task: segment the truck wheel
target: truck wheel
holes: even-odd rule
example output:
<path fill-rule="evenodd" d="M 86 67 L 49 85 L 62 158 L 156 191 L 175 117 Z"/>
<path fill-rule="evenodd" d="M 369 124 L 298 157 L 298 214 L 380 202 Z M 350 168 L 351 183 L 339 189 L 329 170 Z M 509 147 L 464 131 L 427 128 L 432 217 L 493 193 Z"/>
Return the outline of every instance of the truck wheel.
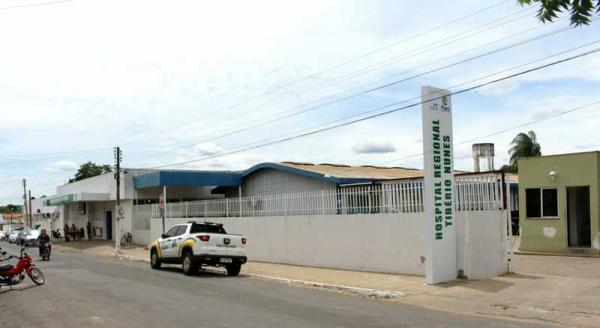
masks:
<path fill-rule="evenodd" d="M 152 249 L 150 256 L 150 263 L 152 268 L 155 269 L 160 269 L 161 267 L 161 262 L 158 256 L 156 249 Z"/>
<path fill-rule="evenodd" d="M 194 260 L 192 254 L 192 252 L 188 251 L 184 253 L 184 254 L 182 262 L 183 272 L 186 275 L 193 275 L 198 269 L 197 265 Z"/>
<path fill-rule="evenodd" d="M 241 270 L 241 264 L 229 264 L 225 266 L 227 273 L 230 276 L 238 276 Z"/>

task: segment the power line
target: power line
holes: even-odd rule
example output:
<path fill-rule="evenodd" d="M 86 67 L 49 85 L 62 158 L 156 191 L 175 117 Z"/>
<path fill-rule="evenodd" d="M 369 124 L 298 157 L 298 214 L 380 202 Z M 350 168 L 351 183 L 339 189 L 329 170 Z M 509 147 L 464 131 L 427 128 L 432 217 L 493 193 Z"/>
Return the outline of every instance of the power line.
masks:
<path fill-rule="evenodd" d="M 190 160 L 152 167 L 150 169 L 186 164 L 211 159 L 255 149 L 271 145 L 285 142 L 304 137 L 346 126 L 386 115 L 403 110 L 421 105 L 425 103 L 441 99 L 442 95 L 426 101 L 422 101 L 405 106 L 400 107 L 385 111 L 381 113 L 374 114 L 361 118 L 342 123 L 308 132 L 294 136 L 279 139 L 253 146 L 230 151 L 218 154 Z M 484 83 L 449 93 L 448 96 L 458 95 L 464 93 L 519 76 L 527 74 L 535 71 L 553 66 L 599 52 L 600 48 L 595 49 L 585 52 L 563 59 L 529 69 Z"/>
<path fill-rule="evenodd" d="M 73 2 L 76 0 L 59 0 L 55 1 L 51 1 L 35 3 L 26 4 L 9 6 L 0 7 L 0 10 L 5 10 L 16 9 L 34 7 L 42 6 L 46 6 L 65 3 L 69 2 Z"/>
<path fill-rule="evenodd" d="M 314 74 L 303 77 L 298 80 L 292 82 L 272 89 L 264 93 L 237 103 L 221 108 L 215 110 L 199 118 L 183 124 L 169 128 L 155 134 L 155 135 L 161 135 L 165 132 L 171 133 L 184 127 L 189 126 L 207 118 L 211 118 L 216 114 L 221 113 L 240 106 L 251 101 L 252 100 L 257 99 L 281 89 L 308 79 L 315 75 L 319 75 L 333 69 L 333 67 Z M 432 31 L 439 29 L 466 18 L 473 16 L 487 10 L 489 10 L 507 2 L 508 1 L 504 1 L 477 11 L 447 23 L 438 26 L 403 40 L 397 41 L 397 45 L 409 40 L 415 39 L 417 37 L 431 32 Z M 524 9 L 476 27 L 453 35 L 450 38 L 456 37 L 461 35 L 478 29 L 507 18 L 516 14 L 530 10 L 528 9 Z M 360 56 L 361 58 L 354 60 L 350 60 L 346 62 L 336 65 L 336 68 L 344 66 L 350 63 L 369 56 L 365 54 Z M 388 46 L 381 48 L 369 52 L 373 54 L 392 47 L 391 46 Z M 446 40 L 448 38 L 446 38 L 437 41 L 438 43 Z M 212 121 L 204 123 L 206 124 L 215 122 L 214 118 Z M 131 142 L 127 142 L 123 144 L 128 144 Z M 420 48 L 412 50 L 413 51 L 420 49 Z M 261 104 L 258 106 L 262 106 L 265 104 Z M 406 55 L 407 53 L 402 54 Z"/>
<path fill-rule="evenodd" d="M 402 60 L 414 57 L 418 55 L 432 51 L 456 42 L 462 40 L 472 37 L 515 21 L 529 16 L 529 12 L 524 15 L 480 31 L 476 31 L 479 29 L 523 12 L 528 10 L 526 9 L 492 21 L 468 30 L 460 32 L 451 36 L 437 41 L 424 47 L 418 48 L 387 59 L 370 66 L 364 67 L 357 71 L 352 72 L 336 79 L 307 89 L 303 93 L 286 97 L 282 99 L 278 99 L 274 101 L 268 101 L 250 108 L 257 108 L 277 104 L 290 98 L 296 98 L 330 86 L 351 78 L 354 78 L 372 71 L 398 62 Z M 239 118 L 242 114 L 226 116 L 223 118 L 214 117 L 203 124 L 206 125 L 225 121 L 228 119 Z M 220 112 L 218 110 L 186 124 L 177 127 L 180 129 L 185 126 L 189 126 L 205 118 L 210 118 L 212 114 Z M 318 106 L 322 107 L 352 98 L 353 97 L 348 97 Z M 303 108 L 303 104 L 292 108 L 293 109 Z M 452 58 L 454 56 L 449 56 L 444 59 Z M 239 113 L 241 109 L 232 113 Z M 521 32 L 526 33 L 532 29 Z M 367 90 L 366 93 L 370 92 L 374 90 Z M 463 35 L 468 32 L 472 34 Z M 356 94 L 358 96 L 365 93 Z M 491 42 L 486 45 L 495 43 Z M 171 129 L 170 133 L 174 133 Z"/>
<path fill-rule="evenodd" d="M 22 163 L 27 163 L 36 162 L 42 160 L 57 158 L 63 158 L 64 156 L 77 157 L 88 154 L 93 153 L 97 154 L 107 150 L 113 149 L 106 147 L 93 149 L 82 150 L 67 152 L 43 153 L 31 154 L 20 154 L 16 156 L 21 157 L 25 157 L 29 156 L 38 158 L 23 159 L 12 157 L 0 157 L 0 160 L 4 160 L 10 162 L 15 162 L 15 164 Z M 7 164 L 7 162 L 0 162 L 0 164 Z"/>
<path fill-rule="evenodd" d="M 241 101 L 244 103 L 264 96 L 298 83 L 302 81 L 310 79 L 368 57 L 375 54 L 394 47 L 435 31 L 451 25 L 458 22 L 478 15 L 482 13 L 493 9 L 512 1 L 510 0 L 505 0 L 472 12 L 460 17 L 454 19 L 445 23 L 440 24 L 421 32 L 394 42 L 385 46 L 369 51 L 345 61 L 327 68 L 318 72 L 310 74 L 280 86 L 274 88 L 254 97 Z M 39 156 L 52 156 L 43 159 L 63 157 L 65 155 L 81 155 L 89 153 L 112 149 L 112 147 L 102 147 L 96 149 L 84 150 L 69 152 L 63 152 L 39 154 L 27 154 L 17 155 L 16 157 Z M 16 8 L 31 6 L 47 5 L 65 2 L 71 2 L 76 0 L 64 0 L 60 1 L 49 1 L 42 3 L 14 6 Z M 42 158 L 28 160 L 11 157 L 0 157 L 2 160 L 17 162 L 33 162 Z M 237 103 L 221 109 L 216 110 L 212 113 L 217 113 L 228 109 L 242 105 L 242 103 Z M 195 123 L 191 122 L 173 128 L 177 129 Z M 495 20 L 474 29 L 487 25 L 499 20 Z M 502 18 L 503 19 L 513 15 L 515 13 Z M 172 131 L 172 128 L 164 131 Z M 13 8 L 11 7 L 4 7 L 7 9 Z M 126 142 L 120 144 L 130 144 Z"/>
<path fill-rule="evenodd" d="M 516 12 L 492 21 L 466 31 L 461 32 L 435 42 L 436 46 L 419 50 L 421 49 L 415 49 L 401 55 L 388 58 L 360 69 L 319 85 L 314 86 L 302 93 L 291 96 L 292 97 L 300 97 L 318 90 L 343 82 L 396 63 L 408 58 L 435 50 L 454 43 L 483 33 L 524 18 L 530 17 L 530 13 L 534 10 L 523 9 L 523 10 Z M 524 11 L 525 14 L 496 25 L 491 25 L 494 23 L 500 22 L 517 14 L 523 13 Z M 483 27 L 490 26 L 480 31 L 476 31 Z"/>
<path fill-rule="evenodd" d="M 600 100 L 598 100 L 593 102 L 566 110 L 564 110 L 556 114 L 540 119 L 531 121 L 493 132 L 485 135 L 454 143 L 454 146 L 470 143 L 481 139 L 486 138 L 505 133 L 512 130 L 529 126 L 533 125 L 562 116 L 570 113 L 589 108 L 589 107 L 600 104 Z M 428 152 L 411 155 L 386 161 L 376 165 L 382 165 L 411 158 L 419 157 L 424 155 Z"/>
<path fill-rule="evenodd" d="M 589 108 L 589 107 L 600 104 L 600 100 L 599 100 L 566 110 L 560 112 L 543 118 L 516 125 L 500 130 L 481 136 L 461 141 L 453 144 L 453 146 L 458 146 L 464 144 L 471 143 L 478 140 L 505 133 L 509 131 L 524 127 L 533 125 L 565 115 L 570 113 Z M 379 166 L 386 165 L 395 162 L 408 159 L 420 157 L 431 152 L 423 152 L 389 160 L 374 164 L 374 165 Z M 341 170 L 342 173 L 346 170 Z"/>
<path fill-rule="evenodd" d="M 552 54 L 514 66 L 489 74 L 443 88 L 451 90 L 455 88 L 463 86 L 475 82 L 480 81 L 530 65 L 539 62 L 585 48 L 595 44 L 600 43 L 600 39 Z M 413 97 L 365 111 L 339 119 L 315 126 L 309 129 L 304 129 L 290 133 L 284 136 L 290 136 L 298 133 L 302 133 L 313 129 L 340 123 L 352 118 L 364 116 L 366 114 L 373 113 L 414 100 L 421 98 L 420 94 L 419 96 Z M 264 142 L 264 140 L 259 141 L 244 145 L 244 146 L 248 146 Z"/>
<path fill-rule="evenodd" d="M 588 47 L 592 45 L 600 43 L 600 39 L 583 44 L 573 48 L 555 53 L 547 56 L 514 66 L 489 74 L 443 88 L 451 90 L 455 88 L 479 81 L 485 80 L 492 77 L 539 62 L 555 57 Z M 357 117 L 361 117 L 367 114 L 373 113 L 414 100 L 421 98 L 421 95 L 406 99 L 362 112 L 316 126 L 310 129 L 318 128 L 335 124 Z M 295 133 L 300 133 L 310 130 L 304 129 L 287 135 L 292 135 Z M 260 142 L 250 143 L 251 145 Z"/>
<path fill-rule="evenodd" d="M 238 129 L 227 132 L 189 144 L 184 145 L 184 147 L 197 143 L 213 141 L 221 138 L 230 136 L 262 126 L 296 116 L 309 112 L 363 95 L 369 93 L 395 85 L 426 75 L 453 67 L 507 50 L 529 43 L 572 29 L 572 26 L 565 26 L 539 35 L 531 38 L 527 39 L 502 47 L 474 56 L 449 64 L 423 72 L 401 79 L 380 85 L 340 98 L 285 115 L 276 117 L 265 121 L 261 121 Z M 454 55 L 441 59 L 444 60 L 454 57 Z M 496 42 L 491 42 L 485 45 L 492 44 Z M 410 72 L 408 70 L 402 73 Z M 432 63 L 423 65 L 427 66 Z M 438 61 L 437 59 L 434 63 Z"/>

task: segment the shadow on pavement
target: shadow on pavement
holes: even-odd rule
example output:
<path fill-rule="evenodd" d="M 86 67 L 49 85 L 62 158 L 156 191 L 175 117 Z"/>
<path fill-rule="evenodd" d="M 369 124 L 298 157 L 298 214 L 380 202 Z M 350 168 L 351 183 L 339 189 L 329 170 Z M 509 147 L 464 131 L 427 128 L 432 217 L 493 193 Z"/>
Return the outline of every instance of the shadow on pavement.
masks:
<path fill-rule="evenodd" d="M 19 292 L 22 291 L 27 290 L 31 288 L 38 287 L 42 287 L 34 284 L 29 284 L 27 285 L 22 285 L 8 286 L 4 286 L 1 288 L 0 289 L 0 294 L 4 294 L 13 291 L 17 292 L 18 290 Z"/>
<path fill-rule="evenodd" d="M 476 281 L 472 281 L 468 283 L 463 285 L 463 287 L 483 292 L 493 293 L 498 292 L 514 285 L 514 283 L 512 283 L 495 279 L 486 279 L 488 280 Z"/>
<path fill-rule="evenodd" d="M 92 241 L 85 240 L 83 241 L 61 242 L 56 244 L 57 246 L 58 244 L 61 249 L 67 250 L 71 250 L 75 251 L 79 250 L 83 250 L 104 246 L 112 246 L 114 242 L 110 241 L 96 241 L 92 240 Z"/>
<path fill-rule="evenodd" d="M 195 274 L 189 277 L 204 278 L 202 279 L 209 278 L 247 278 L 250 276 L 247 276 L 242 273 L 236 277 L 231 277 L 226 274 L 226 272 L 221 272 L 211 269 L 207 270 L 201 269 Z M 169 266 L 167 267 L 163 267 L 159 270 L 161 271 L 177 273 L 183 275 L 181 267 L 173 266 Z"/>
<path fill-rule="evenodd" d="M 503 276 L 503 277 L 520 279 L 535 280 L 545 279 L 544 278 L 544 277 L 528 274 L 516 273 L 510 273 Z"/>

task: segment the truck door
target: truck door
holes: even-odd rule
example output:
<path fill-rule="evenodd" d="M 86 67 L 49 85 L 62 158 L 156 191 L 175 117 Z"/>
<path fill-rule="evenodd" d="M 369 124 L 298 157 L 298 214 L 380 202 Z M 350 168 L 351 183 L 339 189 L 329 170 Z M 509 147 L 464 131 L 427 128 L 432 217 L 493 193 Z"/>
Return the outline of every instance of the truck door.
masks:
<path fill-rule="evenodd" d="M 177 257 L 177 248 L 175 248 L 176 239 L 180 230 L 182 226 L 174 226 L 167 232 L 165 238 L 160 239 L 160 245 L 163 257 L 168 258 Z"/>

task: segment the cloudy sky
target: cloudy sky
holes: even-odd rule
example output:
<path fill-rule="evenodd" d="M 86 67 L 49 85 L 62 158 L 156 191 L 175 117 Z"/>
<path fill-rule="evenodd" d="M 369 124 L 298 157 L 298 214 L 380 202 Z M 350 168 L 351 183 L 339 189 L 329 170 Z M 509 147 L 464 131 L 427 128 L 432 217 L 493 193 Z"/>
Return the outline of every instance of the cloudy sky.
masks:
<path fill-rule="evenodd" d="M 0 2 L 0 32 L 2 39 L 0 70 L 0 203 L 20 202 L 21 178 L 27 178 L 34 196 L 54 194 L 56 186 L 65 182 L 82 162 L 112 163 L 112 146 L 123 147 L 125 167 L 154 167 L 196 159 L 200 160 L 168 168 L 241 169 L 263 161 L 293 161 L 421 167 L 421 119 L 419 106 L 370 120 L 302 138 L 224 156 L 229 152 L 313 130 L 363 115 L 418 102 L 421 86 L 428 85 L 457 90 L 599 47 L 598 38 L 598 24 L 569 30 L 567 18 L 545 25 L 536 21 L 533 8 L 522 8 L 513 1 L 338 1 L 219 1 L 79 0 L 29 7 L 44 0 L 4 0 Z M 591 106 L 554 118 L 563 111 L 600 100 L 600 55 L 592 55 L 453 97 L 455 143 L 457 169 L 472 169 L 469 140 L 496 143 L 496 167 L 506 163 L 508 145 L 516 133 L 535 129 L 544 154 L 599 150 L 600 106 Z M 398 82 L 375 91 L 365 92 L 390 82 Z M 538 120 L 536 125 L 517 127 Z"/>

